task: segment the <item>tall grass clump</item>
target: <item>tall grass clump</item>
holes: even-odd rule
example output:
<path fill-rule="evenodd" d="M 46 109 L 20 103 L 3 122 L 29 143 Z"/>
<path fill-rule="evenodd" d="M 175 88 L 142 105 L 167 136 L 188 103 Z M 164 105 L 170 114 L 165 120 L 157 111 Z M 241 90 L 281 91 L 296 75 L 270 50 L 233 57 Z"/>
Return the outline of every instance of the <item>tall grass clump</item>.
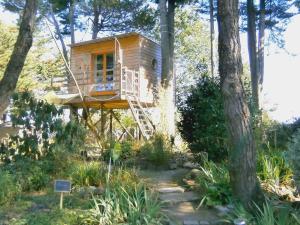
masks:
<path fill-rule="evenodd" d="M 240 218 L 246 222 L 246 224 L 255 225 L 293 225 L 300 224 L 299 216 L 298 216 L 296 211 L 288 205 L 276 206 L 273 205 L 272 202 L 267 200 L 262 206 L 257 206 L 259 205 L 254 204 L 251 212 L 246 210 L 241 204 L 236 204 L 234 209 L 231 215 L 229 215 L 231 221 L 236 218 Z"/>
<path fill-rule="evenodd" d="M 206 161 L 201 168 L 201 172 L 196 179 L 196 181 L 199 186 L 201 193 L 206 193 L 203 197 L 203 203 L 207 206 L 228 204 L 230 200 L 231 196 L 231 190 L 229 180 L 230 182 L 229 173 L 227 167 L 223 164 L 217 164 L 211 161 Z"/>
<path fill-rule="evenodd" d="M 289 163 L 287 162 L 286 157 L 283 151 L 275 150 L 264 150 L 259 152 L 258 159 L 257 168 L 258 168 L 257 172 L 259 177 L 262 182 L 267 183 L 273 185 L 281 185 L 279 184 L 290 185 L 291 183 L 292 175 L 292 171 Z"/>
<path fill-rule="evenodd" d="M 161 212 L 161 204 L 156 197 L 152 192 L 148 191 L 144 185 L 138 184 L 133 187 L 121 186 L 115 187 L 107 191 L 105 195 L 99 198 L 93 198 L 95 206 L 94 211 L 95 218 L 100 224 L 111 225 L 119 224 L 138 225 L 162 225 L 165 217 Z"/>
<path fill-rule="evenodd" d="M 70 176 L 72 181 L 75 186 L 97 186 L 104 183 L 105 181 L 106 173 L 106 169 L 101 163 L 95 162 L 78 162 L 72 167 Z"/>

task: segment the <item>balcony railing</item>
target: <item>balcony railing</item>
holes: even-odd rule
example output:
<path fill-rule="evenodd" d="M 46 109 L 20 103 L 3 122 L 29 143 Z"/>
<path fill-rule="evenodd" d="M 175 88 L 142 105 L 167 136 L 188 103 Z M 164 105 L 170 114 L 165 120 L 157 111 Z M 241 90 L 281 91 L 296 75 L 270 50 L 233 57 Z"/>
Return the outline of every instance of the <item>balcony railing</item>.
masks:
<path fill-rule="evenodd" d="M 129 96 L 127 95 L 139 97 L 140 95 L 140 79 L 139 72 L 134 70 L 130 70 L 126 67 L 121 67 L 123 69 L 115 70 L 114 77 L 113 81 L 107 81 L 100 83 L 96 83 L 91 81 L 90 77 L 89 77 L 84 74 L 74 73 L 75 77 L 78 79 L 76 80 L 81 91 L 85 96 L 91 96 L 97 94 L 95 93 L 102 94 L 100 93 L 114 92 L 123 96 Z M 74 80 L 60 79 L 54 78 L 53 85 L 59 88 L 58 94 L 74 94 L 78 93 L 77 85 L 76 87 Z M 81 76 L 83 78 L 77 78 Z"/>

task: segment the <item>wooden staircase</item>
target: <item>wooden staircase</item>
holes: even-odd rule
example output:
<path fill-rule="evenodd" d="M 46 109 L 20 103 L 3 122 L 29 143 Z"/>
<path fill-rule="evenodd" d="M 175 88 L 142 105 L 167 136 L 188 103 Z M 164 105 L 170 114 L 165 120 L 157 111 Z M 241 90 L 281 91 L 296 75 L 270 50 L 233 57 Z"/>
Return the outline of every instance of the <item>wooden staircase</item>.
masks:
<path fill-rule="evenodd" d="M 147 140 L 155 133 L 155 127 L 152 122 L 147 113 L 142 106 L 139 100 L 136 96 L 129 96 L 127 97 L 130 108 L 136 122 L 137 122 L 138 126 L 141 131 L 143 137 Z"/>

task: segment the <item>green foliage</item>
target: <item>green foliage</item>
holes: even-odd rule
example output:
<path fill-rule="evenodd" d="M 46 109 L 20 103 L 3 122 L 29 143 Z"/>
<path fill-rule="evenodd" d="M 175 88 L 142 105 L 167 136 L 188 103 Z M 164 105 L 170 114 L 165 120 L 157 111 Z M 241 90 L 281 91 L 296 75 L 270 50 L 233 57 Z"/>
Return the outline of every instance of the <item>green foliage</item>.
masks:
<path fill-rule="evenodd" d="M 257 225 L 292 225 L 299 224 L 297 221 L 297 216 L 293 212 L 291 208 L 287 207 L 281 207 L 275 208 L 272 204 L 271 202 L 265 202 L 261 208 L 257 206 L 256 205 L 257 210 L 256 211 L 254 220 Z"/>
<path fill-rule="evenodd" d="M 16 197 L 19 194 L 20 190 L 19 185 L 16 183 L 15 178 L 15 177 L 6 171 L 0 170 L 0 206 L 6 204 L 10 204 Z"/>
<path fill-rule="evenodd" d="M 201 193 L 205 193 L 203 197 L 203 203 L 207 206 L 228 204 L 230 200 L 232 191 L 231 193 L 229 174 L 228 170 L 224 164 L 216 164 L 211 161 L 206 161 L 201 169 L 201 173 L 196 179 L 196 181 L 199 186 Z"/>
<path fill-rule="evenodd" d="M 136 186 L 138 183 L 142 183 L 135 169 L 129 169 L 125 167 L 118 167 L 114 169 L 113 170 L 110 175 L 109 184 L 111 187 L 115 187 L 124 186 L 128 188 Z"/>
<path fill-rule="evenodd" d="M 37 89 L 45 89 L 50 88 L 51 78 L 55 76 L 65 76 L 65 70 L 62 59 L 49 53 L 51 50 L 48 44 L 49 40 L 37 35 L 35 38 L 34 45 L 31 49 L 26 59 L 25 64 L 19 78 L 17 86 L 17 90 L 20 91 Z M 16 40 L 18 32 L 18 28 L 15 26 L 9 26 L 5 25 L 0 22 L 0 79 L 1 79 L 5 70 Z"/>
<path fill-rule="evenodd" d="M 86 17 L 90 17 L 92 12 L 96 12 L 102 15 L 101 20 L 101 24 L 100 21 L 97 30 L 99 32 L 119 32 L 142 31 L 148 31 L 152 29 L 155 23 L 155 13 L 154 9 L 150 7 L 148 3 L 142 0 L 130 1 L 131 0 L 117 1 L 95 1 L 84 1 L 80 2 L 80 7 L 79 14 Z"/>
<path fill-rule="evenodd" d="M 99 222 L 99 224 L 105 224 L 109 225 L 120 224 L 144 225 L 159 225 L 163 224 L 164 215 L 161 212 L 161 206 L 157 198 L 154 194 L 149 191 L 147 191 L 145 186 L 141 185 L 137 185 L 133 188 L 122 185 L 123 186 L 118 186 L 108 192 L 102 197 L 98 198 L 99 199 L 94 198 L 95 208 L 95 217 Z"/>
<path fill-rule="evenodd" d="M 170 140 L 163 135 L 161 134 L 156 134 L 153 138 L 145 143 L 145 144 L 141 146 L 140 151 L 142 156 L 151 164 L 157 167 L 165 167 L 169 161 L 169 160 L 171 156 L 171 145 Z"/>
<path fill-rule="evenodd" d="M 291 185 L 292 171 L 289 164 L 287 163 L 286 158 L 284 154 L 284 152 L 277 150 L 261 150 L 259 152 L 257 166 L 257 173 L 261 181 L 265 182 L 272 185 L 278 185 L 280 184 Z"/>
<path fill-rule="evenodd" d="M 85 132 L 84 128 L 79 124 L 74 122 L 70 122 L 65 125 L 61 118 L 62 114 L 62 110 L 55 107 L 55 106 L 44 101 L 35 99 L 29 92 L 24 92 L 20 93 L 13 94 L 13 104 L 11 112 L 11 117 L 13 125 L 16 126 L 21 127 L 21 134 L 17 135 L 11 136 L 8 145 L 2 145 L 0 149 L 0 156 L 3 161 L 7 162 L 14 161 L 25 158 L 28 158 L 36 160 L 53 155 L 53 151 L 59 151 L 78 152 L 83 145 L 84 144 Z"/>
<path fill-rule="evenodd" d="M 176 73 L 176 105 L 182 105 L 190 91 L 191 86 L 195 84 L 198 79 L 202 74 L 207 72 L 209 63 L 210 55 L 209 30 L 205 22 L 201 19 L 199 14 L 194 7 L 185 7 L 181 8 L 177 7 L 175 15 L 175 52 L 176 62 L 180 69 Z"/>
<path fill-rule="evenodd" d="M 98 186 L 102 183 L 103 184 L 105 180 L 106 176 L 106 171 L 105 167 L 101 164 L 96 162 L 81 162 L 77 161 L 79 162 L 74 163 L 74 164 L 71 170 L 71 174 L 70 174 L 73 185 L 82 187 L 83 186 Z"/>
<path fill-rule="evenodd" d="M 298 192 L 300 191 L 300 130 L 298 130 L 293 136 L 293 137 L 288 147 L 288 158 L 291 163 L 293 170 L 295 183 L 297 188 Z"/>
<path fill-rule="evenodd" d="M 235 205 L 235 207 L 230 219 L 230 220 L 234 220 L 234 218 L 241 218 L 247 223 L 245 224 L 256 225 L 293 225 L 300 224 L 299 221 L 298 215 L 297 215 L 295 210 L 293 209 L 288 205 L 275 206 L 271 201 L 266 201 L 260 208 L 259 206 L 254 204 L 253 210 L 251 212 L 246 210 L 243 206 L 239 204 Z"/>
<path fill-rule="evenodd" d="M 37 191 L 42 189 L 47 186 L 50 181 L 50 172 L 52 169 L 51 162 L 47 160 L 40 161 L 36 161 L 31 159 L 21 159 L 23 160 L 18 160 L 12 163 L 5 166 L 4 169 L 15 175 L 16 181 L 19 185 L 20 186 L 22 191 Z"/>
<path fill-rule="evenodd" d="M 181 119 L 178 125 L 178 128 L 183 138 L 188 144 L 192 152 L 197 156 L 201 152 L 207 152 L 209 160 L 217 161 L 221 161 L 227 158 L 227 135 L 223 109 L 222 97 L 221 95 L 219 81 L 217 78 L 213 78 L 206 76 L 202 76 L 195 87 L 192 88 L 190 94 L 184 104 L 179 106 L 179 111 L 181 114 Z"/>

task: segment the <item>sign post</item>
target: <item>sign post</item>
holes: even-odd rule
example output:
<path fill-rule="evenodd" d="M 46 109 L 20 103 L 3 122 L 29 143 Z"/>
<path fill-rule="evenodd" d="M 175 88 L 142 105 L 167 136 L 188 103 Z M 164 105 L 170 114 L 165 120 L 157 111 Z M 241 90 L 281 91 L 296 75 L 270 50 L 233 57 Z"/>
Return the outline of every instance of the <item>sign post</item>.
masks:
<path fill-rule="evenodd" d="M 66 193 L 70 193 L 71 189 L 71 182 L 67 180 L 55 180 L 54 185 L 54 192 L 59 192 L 60 194 L 60 209 L 63 209 L 63 194 Z"/>

